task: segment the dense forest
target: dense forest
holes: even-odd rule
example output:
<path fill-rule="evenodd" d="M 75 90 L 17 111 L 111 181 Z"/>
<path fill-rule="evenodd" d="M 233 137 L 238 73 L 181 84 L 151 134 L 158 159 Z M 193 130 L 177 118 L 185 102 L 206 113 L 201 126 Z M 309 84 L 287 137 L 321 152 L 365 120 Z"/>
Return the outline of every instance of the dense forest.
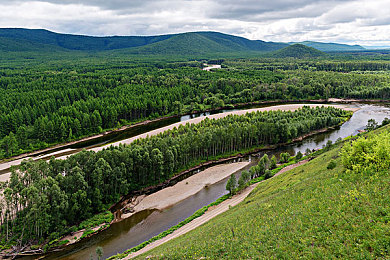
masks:
<path fill-rule="evenodd" d="M 105 210 L 122 195 L 167 180 L 178 172 L 202 161 L 272 144 L 287 142 L 295 138 L 321 128 L 337 125 L 346 120 L 352 113 L 331 107 L 320 107 L 314 108 L 304 107 L 294 112 L 283 112 L 279 111 L 255 112 L 240 116 L 232 115 L 216 120 L 205 119 L 199 124 L 188 124 L 145 139 L 140 139 L 126 146 L 113 147 L 96 153 L 87 150 L 74 155 L 65 160 L 35 161 L 24 161 L 19 168 L 13 168 L 10 180 L 2 185 L 3 198 L 0 212 L 2 245 L 23 244 L 29 241 L 41 242 L 47 238 L 54 239 L 70 231 L 77 229 L 77 224 L 86 219 Z"/>
<path fill-rule="evenodd" d="M 390 99 L 390 76 L 385 72 L 380 71 L 389 69 L 389 63 L 382 61 L 299 61 L 293 62 L 270 59 L 238 59 L 215 61 L 223 64 L 224 69 L 210 72 L 200 70 L 202 62 L 157 62 L 147 63 L 139 61 L 131 63 L 127 62 L 104 62 L 94 65 L 77 65 L 73 63 L 55 66 L 41 65 L 13 68 L 4 66 L 0 71 L 0 158 L 5 158 L 25 152 L 44 148 L 50 145 L 80 138 L 120 126 L 147 119 L 236 105 L 249 102 L 257 102 L 275 100 L 297 100 L 335 98 L 380 99 Z"/>

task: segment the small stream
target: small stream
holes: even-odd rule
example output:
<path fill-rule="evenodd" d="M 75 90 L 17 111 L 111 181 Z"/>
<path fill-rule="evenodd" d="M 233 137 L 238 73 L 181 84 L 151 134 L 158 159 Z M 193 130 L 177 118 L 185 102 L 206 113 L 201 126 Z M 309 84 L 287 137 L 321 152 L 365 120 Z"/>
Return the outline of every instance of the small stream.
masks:
<path fill-rule="evenodd" d="M 89 259 L 91 254 L 95 255 L 95 251 L 96 247 L 101 246 L 104 252 L 103 259 L 122 252 L 143 242 L 177 224 L 181 221 L 190 216 L 197 210 L 202 207 L 209 204 L 228 192 L 225 189 L 227 178 L 215 184 L 208 186 L 201 191 L 194 195 L 169 208 L 160 211 L 154 210 L 148 210 L 140 212 L 127 219 L 113 225 L 108 229 L 92 237 L 92 238 L 67 247 L 64 251 L 49 254 L 43 259 Z M 359 130 L 363 130 L 369 119 L 373 118 L 380 124 L 385 117 L 390 118 L 390 106 L 383 104 L 362 104 L 356 103 L 349 105 L 353 107 L 360 107 L 361 109 L 354 114 L 349 121 L 345 123 L 337 129 L 330 132 L 318 134 L 306 139 L 301 142 L 289 145 L 273 150 L 262 152 L 255 156 L 251 156 L 251 164 L 244 169 L 247 169 L 256 164 L 259 157 L 266 153 L 270 156 L 274 154 L 278 156 L 281 152 L 289 152 L 292 156 L 299 151 L 303 153 L 308 149 L 316 149 L 321 148 L 330 140 L 333 142 L 340 138 L 344 138 L 351 135 L 356 135 Z M 184 121 L 190 119 L 191 116 L 185 116 L 177 120 Z M 204 114 L 191 115 L 194 116 L 193 117 L 206 115 Z M 238 177 L 242 170 L 235 173 Z"/>

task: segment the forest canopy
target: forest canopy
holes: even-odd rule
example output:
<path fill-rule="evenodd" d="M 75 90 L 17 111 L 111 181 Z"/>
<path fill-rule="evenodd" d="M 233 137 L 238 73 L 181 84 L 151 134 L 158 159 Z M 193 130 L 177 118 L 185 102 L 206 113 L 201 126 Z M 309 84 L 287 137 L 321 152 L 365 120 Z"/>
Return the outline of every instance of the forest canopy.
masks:
<path fill-rule="evenodd" d="M 122 62 L 114 63 L 70 65 L 48 67 L 47 65 L 27 66 L 23 68 L 0 68 L 0 158 L 5 158 L 26 152 L 45 148 L 51 145 L 77 139 L 99 133 L 117 127 L 148 119 L 231 106 L 253 102 L 293 100 L 305 100 L 333 98 L 374 99 L 390 99 L 390 74 L 380 71 L 389 69 L 389 63 L 382 61 L 295 61 L 268 59 L 220 60 L 227 68 L 211 72 L 201 71 L 202 62 L 155 62 L 149 63 L 138 61 L 131 63 Z"/>

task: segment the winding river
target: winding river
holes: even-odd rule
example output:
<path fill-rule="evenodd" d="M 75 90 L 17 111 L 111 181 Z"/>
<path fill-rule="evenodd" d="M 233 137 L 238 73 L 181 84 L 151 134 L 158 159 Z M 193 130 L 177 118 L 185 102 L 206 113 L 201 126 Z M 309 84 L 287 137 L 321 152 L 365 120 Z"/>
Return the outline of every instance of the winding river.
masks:
<path fill-rule="evenodd" d="M 91 253 L 95 254 L 96 247 L 101 246 L 104 252 L 103 259 L 118 253 L 120 253 L 145 241 L 158 234 L 188 217 L 200 208 L 214 201 L 218 198 L 227 193 L 225 189 L 227 178 L 215 184 L 208 186 L 201 191 L 194 195 L 169 208 L 160 211 L 154 210 L 148 210 L 142 211 L 125 220 L 114 224 L 108 229 L 96 235 L 89 239 L 70 246 L 63 251 L 49 254 L 43 259 L 89 259 Z M 356 135 L 358 131 L 364 129 L 369 119 L 373 118 L 380 124 L 385 117 L 390 118 L 390 106 L 383 104 L 373 104 L 353 103 L 348 106 L 361 108 L 349 120 L 337 129 L 326 133 L 322 133 L 305 139 L 301 142 L 281 147 L 275 150 L 265 151 L 244 159 L 252 162 L 245 168 L 248 168 L 257 163 L 258 158 L 266 152 L 270 157 L 274 154 L 278 156 L 281 152 L 288 152 L 292 155 L 299 151 L 303 153 L 308 149 L 316 149 L 321 148 L 330 140 L 334 142 L 339 138 L 343 138 L 352 135 Z M 118 133 L 103 140 L 96 140 L 91 143 L 82 144 L 77 147 L 66 147 L 66 152 L 77 150 L 84 148 L 113 142 L 127 138 L 180 121 L 185 121 L 195 117 L 204 116 L 207 114 L 195 114 L 193 115 L 159 121 L 157 125 L 143 126 L 138 129 L 134 128 L 122 133 Z M 55 151 L 54 156 L 62 156 L 64 151 Z M 231 111 L 233 110 L 223 110 L 216 113 Z M 235 173 L 239 175 L 242 170 Z M 26 257 L 22 259 L 32 259 Z"/>

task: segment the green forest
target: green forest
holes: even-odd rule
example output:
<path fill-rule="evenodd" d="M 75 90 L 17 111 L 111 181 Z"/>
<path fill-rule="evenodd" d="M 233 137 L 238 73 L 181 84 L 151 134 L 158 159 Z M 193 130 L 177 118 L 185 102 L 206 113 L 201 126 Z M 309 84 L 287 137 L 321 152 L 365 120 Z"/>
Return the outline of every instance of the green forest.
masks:
<path fill-rule="evenodd" d="M 315 100 L 333 98 L 376 99 L 390 99 L 390 75 L 382 70 L 388 70 L 389 63 L 381 61 L 347 61 L 343 62 L 329 61 L 311 61 L 293 62 L 270 59 L 232 59 L 227 61 L 219 60 L 226 68 L 210 72 L 200 70 L 203 62 L 159 62 L 151 63 L 138 61 L 133 63 L 120 62 L 114 65 L 108 62 L 98 65 L 57 65 L 49 68 L 47 64 L 17 68 L 0 68 L 0 154 L 0 158 L 6 158 L 23 153 L 48 147 L 54 144 L 75 140 L 121 126 L 144 120 L 205 110 L 236 106 L 241 104 L 272 101 Z"/>
<path fill-rule="evenodd" d="M 157 184 L 172 177 L 177 173 L 192 166 L 216 157 L 225 156 L 273 144 L 289 142 L 298 137 L 316 130 L 337 125 L 345 121 L 351 116 L 351 112 L 331 107 L 304 107 L 293 112 L 270 111 L 266 112 L 255 112 L 240 116 L 232 115 L 216 120 L 205 119 L 198 124 L 187 124 L 152 137 L 137 140 L 129 145 L 110 148 L 99 152 L 84 151 L 74 155 L 65 160 L 35 161 L 24 161 L 18 169 L 13 169 L 10 180 L 1 186 L 4 197 L 1 213 L 1 233 L 3 246 L 32 241 L 38 242 L 48 238 L 52 240 L 77 229 L 80 222 L 106 210 L 113 203 L 117 202 L 121 196 L 142 188 Z"/>

